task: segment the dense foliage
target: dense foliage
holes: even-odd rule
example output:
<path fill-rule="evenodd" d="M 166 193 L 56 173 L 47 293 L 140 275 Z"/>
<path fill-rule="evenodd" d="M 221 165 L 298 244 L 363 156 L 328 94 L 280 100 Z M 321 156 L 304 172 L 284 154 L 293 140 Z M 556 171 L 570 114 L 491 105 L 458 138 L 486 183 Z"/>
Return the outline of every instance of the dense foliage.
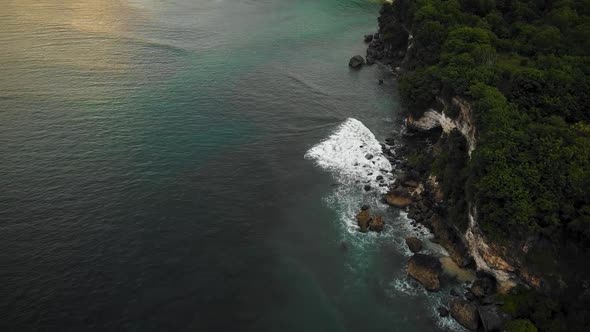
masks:
<path fill-rule="evenodd" d="M 560 274 L 557 280 L 579 290 L 568 299 L 577 299 L 586 290 L 579 287 L 580 279 L 590 276 L 589 268 L 580 263 L 579 257 L 588 253 L 590 248 L 590 98 L 590 0 L 398 0 L 391 6 L 385 6 L 384 11 L 394 13 L 399 26 L 413 33 L 404 65 L 405 71 L 400 80 L 400 90 L 403 100 L 410 112 L 417 116 L 427 109 L 455 96 L 468 100 L 472 107 L 477 129 L 478 146 L 468 161 L 456 155 L 466 151 L 456 138 L 450 137 L 449 149 L 439 155 L 432 168 L 443 180 L 446 194 L 454 207 L 451 212 L 459 227 L 464 224 L 460 209 L 466 214 L 466 204 L 462 197 L 477 206 L 479 222 L 487 236 L 495 241 L 514 242 L 532 239 L 545 245 L 525 259 L 546 276 Z M 561 331 L 567 324 L 549 324 L 540 318 L 532 319 L 530 313 L 519 315 L 534 322 L 542 330 Z M 532 330 L 529 321 L 521 320 L 513 323 L 509 330 L 520 331 Z M 568 315 L 568 306 L 564 305 L 552 315 Z M 575 319 L 570 309 L 570 326 Z M 390 32 L 385 38 L 394 38 L 395 32 Z M 454 117 L 452 109 L 446 109 L 446 113 Z M 547 320 L 555 318 L 549 314 Z"/>
<path fill-rule="evenodd" d="M 587 108 L 590 103 L 590 0 L 538 1 L 496 0 L 419 0 L 395 2 L 393 9 L 402 13 L 403 23 L 414 32 L 406 74 L 401 79 L 400 89 L 405 103 L 414 114 L 420 113 L 434 104 L 436 97 L 460 96 L 472 101 L 478 130 L 478 146 L 469 163 L 468 191 L 478 208 L 480 222 L 489 236 L 499 238 L 537 234 L 547 237 L 556 242 L 571 240 L 590 246 L 590 113 Z"/>

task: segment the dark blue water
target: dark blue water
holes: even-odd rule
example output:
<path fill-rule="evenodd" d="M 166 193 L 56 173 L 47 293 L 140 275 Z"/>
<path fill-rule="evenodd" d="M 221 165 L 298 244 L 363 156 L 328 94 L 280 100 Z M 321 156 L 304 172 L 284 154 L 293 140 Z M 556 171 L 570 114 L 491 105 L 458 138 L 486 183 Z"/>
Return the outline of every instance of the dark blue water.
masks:
<path fill-rule="evenodd" d="M 361 120 L 380 140 L 390 133 L 398 123 L 395 84 L 386 69 L 376 66 L 353 72 L 346 67 L 349 56 L 365 51 L 361 35 L 375 30 L 379 3 L 360 0 L 265 0 L 85 1 L 63 0 L 7 0 L 1 5 L 0 20 L 0 326 L 3 331 L 76 331 L 89 330 L 154 331 L 432 331 L 437 326 L 426 296 L 402 290 L 405 259 L 393 226 L 387 236 L 364 236 L 348 231 L 342 216 L 343 204 L 361 204 L 362 196 L 336 200 L 334 176 L 303 157 L 308 149 L 330 135 L 348 116 Z M 385 210 L 387 220 L 399 220 L 398 212 Z M 383 86 L 376 85 L 379 78 L 387 79 Z"/>

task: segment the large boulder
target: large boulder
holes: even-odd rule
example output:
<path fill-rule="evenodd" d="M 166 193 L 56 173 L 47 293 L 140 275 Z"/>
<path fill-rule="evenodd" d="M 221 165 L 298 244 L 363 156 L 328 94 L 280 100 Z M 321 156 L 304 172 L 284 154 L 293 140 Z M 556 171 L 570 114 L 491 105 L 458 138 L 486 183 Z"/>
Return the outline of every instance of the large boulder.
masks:
<path fill-rule="evenodd" d="M 451 317 L 452 317 L 463 326 L 467 329 L 473 331 L 477 331 L 480 322 L 478 310 L 476 305 L 463 299 L 458 298 L 454 298 L 451 300 L 450 309 Z"/>
<path fill-rule="evenodd" d="M 407 191 L 401 190 L 392 190 L 386 194 L 385 197 L 386 202 L 390 205 L 396 207 L 401 208 L 405 208 L 410 205 L 413 201 L 410 195 Z"/>
<path fill-rule="evenodd" d="M 382 231 L 384 227 L 384 223 L 383 218 L 382 216 L 375 216 L 370 220 L 369 224 L 369 228 L 371 231 L 380 232 Z"/>
<path fill-rule="evenodd" d="M 499 306 L 495 305 L 486 305 L 478 307 L 478 311 L 484 331 L 499 331 L 503 328 L 504 323 L 507 319 L 507 315 L 501 311 Z"/>
<path fill-rule="evenodd" d="M 429 291 L 438 291 L 440 288 L 440 275 L 442 271 L 440 261 L 435 257 L 422 254 L 414 254 L 410 259 L 408 265 L 408 274 L 419 282 Z"/>
<path fill-rule="evenodd" d="M 364 209 L 366 210 L 361 210 L 356 216 L 358 226 L 360 227 L 360 231 L 363 232 L 367 232 L 371 219 L 369 209 Z"/>
<path fill-rule="evenodd" d="M 349 66 L 353 68 L 358 68 L 365 64 L 365 59 L 360 55 L 355 55 L 355 56 L 351 58 L 349 62 Z"/>
<path fill-rule="evenodd" d="M 496 292 L 496 281 L 494 277 L 490 275 L 479 272 L 478 275 L 478 279 L 475 280 L 471 286 L 470 290 L 476 297 L 481 298 L 485 297 L 492 294 Z"/>
<path fill-rule="evenodd" d="M 411 252 L 416 253 L 422 250 L 422 241 L 419 239 L 415 237 L 407 237 L 405 240 L 406 245 L 407 245 Z"/>

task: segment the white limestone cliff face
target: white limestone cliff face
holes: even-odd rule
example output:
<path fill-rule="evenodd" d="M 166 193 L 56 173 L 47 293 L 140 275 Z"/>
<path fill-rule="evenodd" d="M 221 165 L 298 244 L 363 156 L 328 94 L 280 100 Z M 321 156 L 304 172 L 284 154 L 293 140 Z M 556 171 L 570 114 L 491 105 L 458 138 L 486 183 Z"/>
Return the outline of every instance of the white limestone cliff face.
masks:
<path fill-rule="evenodd" d="M 476 147 L 476 130 L 473 118 L 471 105 L 463 99 L 455 96 L 451 101 L 453 107 L 459 108 L 459 113 L 456 119 L 452 119 L 445 114 L 445 110 L 441 111 L 430 109 L 424 113 L 422 117 L 415 119 L 412 116 L 408 117 L 407 122 L 408 127 L 420 131 L 428 131 L 437 128 L 442 128 L 443 132 L 447 134 L 451 132 L 453 129 L 457 129 L 467 139 L 469 157 Z M 445 104 L 445 109 L 447 108 Z"/>
<path fill-rule="evenodd" d="M 469 223 L 468 228 L 464 236 L 466 243 L 471 255 L 475 261 L 478 270 L 484 271 L 494 276 L 500 286 L 499 289 L 505 292 L 512 288 L 516 285 L 518 278 L 515 273 L 516 269 L 509 263 L 494 249 L 486 242 L 483 234 L 477 222 L 477 217 L 476 207 L 469 208 Z"/>
<path fill-rule="evenodd" d="M 469 209 L 469 223 L 467 231 L 463 234 L 463 238 L 468 249 L 476 264 L 478 270 L 484 271 L 494 276 L 497 280 L 501 291 L 507 291 L 515 286 L 519 281 L 523 281 L 528 284 L 535 284 L 534 277 L 529 278 L 519 271 L 505 259 L 503 254 L 497 247 L 487 242 L 477 220 L 477 208 L 474 206 Z M 449 134 L 453 129 L 457 129 L 466 139 L 468 146 L 468 153 L 470 157 L 477 145 L 476 134 L 476 128 L 473 117 L 472 108 L 468 101 L 458 97 L 454 97 L 451 101 L 451 106 L 458 110 L 458 114 L 454 119 L 449 117 L 446 111 L 449 106 L 442 99 L 438 102 L 444 106 L 442 111 L 438 111 L 434 109 L 430 109 L 424 113 L 422 117 L 416 119 L 411 117 L 407 119 L 407 127 L 418 131 L 428 131 L 437 128 L 441 128 L 444 134 Z"/>

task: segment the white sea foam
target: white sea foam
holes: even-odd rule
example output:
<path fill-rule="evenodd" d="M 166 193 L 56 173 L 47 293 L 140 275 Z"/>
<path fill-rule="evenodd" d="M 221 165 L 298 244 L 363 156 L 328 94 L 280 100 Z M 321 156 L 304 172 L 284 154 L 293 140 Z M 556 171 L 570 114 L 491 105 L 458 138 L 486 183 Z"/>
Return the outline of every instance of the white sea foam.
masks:
<path fill-rule="evenodd" d="M 351 184 L 356 183 L 360 189 L 369 184 L 372 189 L 382 193 L 387 192 L 387 184 L 394 178 L 391 173 L 392 167 L 390 163 L 385 157 L 382 152 L 381 146 L 371 131 L 356 119 L 349 118 L 337 128 L 335 132 L 327 139 L 313 147 L 306 153 L 305 157 L 314 160 L 317 165 L 332 172 L 339 182 Z M 375 180 L 380 175 L 384 177 L 382 181 Z"/>

